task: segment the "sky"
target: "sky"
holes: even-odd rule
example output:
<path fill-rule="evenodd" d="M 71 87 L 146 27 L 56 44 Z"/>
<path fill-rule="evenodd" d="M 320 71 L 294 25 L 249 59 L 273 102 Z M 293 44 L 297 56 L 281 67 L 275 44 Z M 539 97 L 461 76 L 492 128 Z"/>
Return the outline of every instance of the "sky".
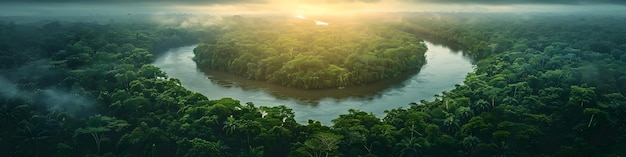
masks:
<path fill-rule="evenodd" d="M 280 13 L 287 12 L 305 14 L 331 14 L 365 12 L 408 12 L 441 11 L 484 12 L 526 11 L 537 12 L 572 11 L 582 10 L 591 12 L 600 10 L 605 11 L 618 11 L 626 10 L 626 0 L 0 0 L 0 16 L 25 15 L 80 15 L 103 14 L 132 14 L 155 13 L 196 13 L 203 14 Z"/>

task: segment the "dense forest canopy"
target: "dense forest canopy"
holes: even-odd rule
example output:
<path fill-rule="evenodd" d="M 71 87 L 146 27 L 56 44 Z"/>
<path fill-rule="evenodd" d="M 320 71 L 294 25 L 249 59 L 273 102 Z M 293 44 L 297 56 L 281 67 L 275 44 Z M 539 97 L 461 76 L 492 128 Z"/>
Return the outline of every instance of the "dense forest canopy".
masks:
<path fill-rule="evenodd" d="M 384 15 L 398 20 L 385 21 L 384 25 L 365 25 L 363 30 L 351 30 L 359 37 L 379 36 L 365 33 L 381 31 L 393 34 L 388 41 L 419 43 L 419 38 L 437 38 L 457 43 L 478 59 L 476 71 L 468 75 L 463 84 L 450 91 L 437 95 L 434 101 L 416 101 L 409 106 L 386 111 L 386 116 L 380 118 L 354 108 L 334 119 L 331 127 L 311 119 L 307 124 L 296 123 L 293 111 L 285 106 L 271 107 L 255 106 L 254 102 L 243 103 L 231 98 L 210 101 L 203 95 L 186 90 L 176 78 L 170 78 L 151 63 L 158 51 L 203 41 L 197 50 L 205 50 L 224 39 L 275 37 L 282 36 L 236 34 L 232 31 L 218 29 L 204 25 L 188 27 L 143 21 L 100 24 L 88 22 L 51 21 L 30 23 L 17 23 L 0 19 L 0 123 L 3 127 L 0 133 L 0 156 L 476 156 L 624 156 L 626 144 L 626 96 L 626 23 L 625 16 L 606 15 L 455 13 L 405 13 Z M 242 42 L 251 40 L 239 40 L 239 48 L 271 49 L 270 45 Z M 332 60 L 323 60 L 321 51 L 304 51 L 308 57 L 332 64 Z M 330 32 L 334 30 L 310 25 L 299 28 Z M 232 62 L 226 70 L 240 70 L 241 75 L 248 77 L 248 68 L 231 68 Z M 377 55 L 376 50 L 371 48 L 373 60 L 391 56 Z M 367 57 L 369 51 L 354 53 L 359 58 Z M 340 60 L 333 65 L 349 70 Z M 209 67 L 213 61 L 196 61 Z M 415 44 L 418 50 L 425 50 L 422 44 Z M 261 34 L 274 32 L 249 30 Z M 228 38 L 215 38 L 231 34 Z M 391 42 L 391 47 L 399 46 Z"/>
<path fill-rule="evenodd" d="M 194 50 L 195 60 L 200 68 L 207 68 L 225 71 L 257 80 L 264 80 L 286 86 L 309 89 L 354 86 L 368 83 L 395 76 L 410 70 L 418 70 L 425 62 L 424 55 L 426 47 L 419 39 L 410 34 L 384 25 L 371 22 L 338 21 L 329 25 L 316 25 L 310 20 L 294 18 L 244 18 L 240 16 L 225 18 L 221 25 L 216 26 L 214 35 Z"/>

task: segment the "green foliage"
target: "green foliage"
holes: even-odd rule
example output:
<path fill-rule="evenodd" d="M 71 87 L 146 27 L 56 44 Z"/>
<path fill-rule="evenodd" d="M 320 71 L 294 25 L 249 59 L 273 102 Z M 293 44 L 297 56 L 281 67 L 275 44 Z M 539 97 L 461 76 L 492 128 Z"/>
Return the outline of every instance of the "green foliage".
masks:
<path fill-rule="evenodd" d="M 194 50 L 194 59 L 200 68 L 207 68 L 230 72 L 250 79 L 263 80 L 286 86 L 299 88 L 310 89 L 355 86 L 369 83 L 383 79 L 396 76 L 407 71 L 420 69 L 425 62 L 424 55 L 426 48 L 417 38 L 407 33 L 376 24 L 355 24 L 347 22 L 329 26 L 318 26 L 298 21 L 279 19 L 251 18 L 234 18 L 227 18 L 214 40 L 207 40 Z"/>
<path fill-rule="evenodd" d="M 383 118 L 354 108 L 333 120 L 333 126 L 325 126 L 312 119 L 306 124 L 296 123 L 294 111 L 286 106 L 260 107 L 229 98 L 209 100 L 203 95 L 186 90 L 177 79 L 171 78 L 150 63 L 158 50 L 192 43 L 196 37 L 190 29 L 172 28 L 143 23 L 102 25 L 85 23 L 47 22 L 43 24 L 13 24 L 0 22 L 0 65 L 2 92 L 0 96 L 0 124 L 4 126 L 0 134 L 0 156 L 518 156 L 624 156 L 626 107 L 626 70 L 623 20 L 590 15 L 582 16 L 596 22 L 582 22 L 575 16 L 529 14 L 527 18 L 514 18 L 518 15 L 474 14 L 465 15 L 440 13 L 435 16 L 428 14 L 401 14 L 403 21 L 399 23 L 341 25 L 330 27 L 321 27 L 295 22 L 284 25 L 255 18 L 230 17 L 223 21 L 228 28 L 220 32 L 214 27 L 204 32 L 211 37 L 196 49 L 196 61 L 199 65 L 235 73 L 254 79 L 284 82 L 288 85 L 303 88 L 320 88 L 355 85 L 387 77 L 422 65 L 418 61 L 425 48 L 413 37 L 405 32 L 442 39 L 458 44 L 478 60 L 476 70 L 454 89 L 435 96 L 434 100 L 412 103 L 407 108 L 389 109 Z M 45 91 L 54 91 L 59 95 L 77 99 L 72 103 L 62 103 L 43 98 Z M 61 104 L 74 110 L 62 110 L 49 104 Z"/>
<path fill-rule="evenodd" d="M 458 155 L 467 156 L 487 156 L 500 155 L 535 156 L 539 155 L 576 156 L 597 156 L 614 154 L 621 151 L 614 149 L 607 149 L 607 146 L 622 143 L 614 139 L 623 135 L 617 131 L 625 128 L 614 124 L 622 123 L 614 118 L 622 117 L 623 110 L 608 106 L 616 101 L 625 102 L 618 96 L 626 90 L 616 81 L 624 74 L 626 62 L 620 61 L 618 55 L 608 55 L 615 50 L 621 50 L 618 34 L 606 33 L 622 31 L 624 23 L 597 16 L 578 15 L 599 21 L 592 24 L 580 22 L 580 18 L 569 18 L 553 15 L 543 15 L 529 14 L 530 19 L 513 18 L 509 15 L 478 14 L 458 15 L 444 14 L 436 19 L 421 15 L 405 15 L 410 19 L 397 27 L 412 33 L 455 42 L 468 50 L 469 55 L 479 59 L 476 71 L 468 76 L 464 84 L 449 92 L 444 92 L 440 99 L 430 102 L 424 102 L 420 111 L 430 113 L 440 121 L 440 128 L 464 142 L 464 150 Z M 469 111 L 464 107 L 455 107 L 453 102 L 469 97 Z M 460 116 L 466 116 L 458 122 L 462 129 L 457 131 L 452 128 Z M 476 139 L 480 139 L 480 143 L 475 146 L 467 143 Z M 602 33 L 594 32 L 590 28 L 602 29 Z M 603 98 L 606 94 L 616 96 L 608 99 Z M 450 108 L 456 108 L 454 114 L 450 114 Z M 560 25 L 566 22 L 570 25 Z"/>
<path fill-rule="evenodd" d="M 342 136 L 338 136 L 331 133 L 318 133 L 314 135 L 310 138 L 311 139 L 306 140 L 303 145 L 302 148 L 298 149 L 298 151 L 303 151 L 302 153 L 306 154 L 308 156 L 316 157 L 337 156 L 339 155 L 337 151 L 339 147 L 338 145 L 341 141 Z"/>
<path fill-rule="evenodd" d="M 214 142 L 210 142 L 202 139 L 196 138 L 186 141 L 190 143 L 191 147 L 189 148 L 182 148 L 184 149 L 188 149 L 189 151 L 183 155 L 184 154 L 179 154 L 182 156 L 188 157 L 201 156 L 208 156 L 223 157 L 227 156 L 226 151 L 229 147 L 224 145 L 225 144 L 220 141 Z M 186 144 L 182 144 L 180 145 L 184 145 Z"/>
<path fill-rule="evenodd" d="M 95 156 L 100 155 L 113 156 L 112 152 L 121 153 L 115 146 L 124 134 L 134 127 L 145 122 L 155 125 L 161 125 L 160 119 L 171 117 L 183 103 L 177 101 L 194 102 L 195 100 L 181 98 L 191 96 L 191 92 L 184 90 L 175 79 L 169 79 L 157 68 L 149 64 L 153 61 L 155 54 L 168 48 L 196 42 L 198 38 L 185 30 L 163 26 L 156 26 L 146 23 L 123 23 L 103 25 L 89 23 L 67 22 L 51 22 L 42 26 L 36 23 L 28 23 L 7 27 L 4 23 L 0 23 L 0 31 L 3 36 L 0 41 L 3 45 L 0 55 L 2 59 L 1 77 L 3 85 L 7 85 L 12 92 L 16 92 L 21 95 L 9 95 L 1 94 L 2 124 L 10 128 L 2 131 L 1 156 L 73 156 Z M 156 127 L 135 134 L 155 133 L 166 135 Z M 153 149 L 146 141 L 145 150 L 153 151 L 166 145 L 157 144 Z M 177 38 L 163 32 L 178 30 Z M 162 45 L 163 41 L 172 42 Z M 147 37 L 140 40 L 136 37 Z M 139 142 L 129 142 L 134 145 Z M 137 147 L 144 149 L 144 145 Z M 97 111 L 102 114 L 93 114 Z"/>
<path fill-rule="evenodd" d="M 119 120 L 115 118 L 100 115 L 96 115 L 94 116 L 90 116 L 88 121 L 87 122 L 86 127 L 77 129 L 75 135 L 74 134 L 75 137 L 82 134 L 87 134 L 92 136 L 96 145 L 98 152 L 102 151 L 101 150 L 101 145 L 102 139 L 104 135 L 103 134 L 109 131 L 120 131 L 130 125 L 123 120 Z"/>

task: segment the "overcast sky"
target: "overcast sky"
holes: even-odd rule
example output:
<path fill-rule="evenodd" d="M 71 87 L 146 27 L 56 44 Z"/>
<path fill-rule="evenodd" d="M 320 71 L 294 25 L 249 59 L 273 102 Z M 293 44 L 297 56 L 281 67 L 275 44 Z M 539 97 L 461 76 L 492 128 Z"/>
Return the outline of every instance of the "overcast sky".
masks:
<path fill-rule="evenodd" d="M 609 10 L 618 11 L 625 10 L 626 0 L 0 0 L 0 16 L 23 15 L 79 15 L 102 14 L 179 13 L 264 13 L 289 12 L 307 14 L 319 14 L 360 12 L 367 11 L 384 12 L 413 11 L 417 12 L 428 11 L 484 11 L 488 12 L 511 11 L 526 11 L 541 12 L 582 10 L 587 11 Z"/>

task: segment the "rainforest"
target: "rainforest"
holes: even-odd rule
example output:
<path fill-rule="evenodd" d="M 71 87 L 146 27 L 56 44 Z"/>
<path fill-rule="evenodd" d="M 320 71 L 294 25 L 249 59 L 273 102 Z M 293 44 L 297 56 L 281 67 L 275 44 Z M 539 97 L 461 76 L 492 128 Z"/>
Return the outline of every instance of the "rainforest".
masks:
<path fill-rule="evenodd" d="M 407 71 L 419 69 L 424 63 L 424 55 L 426 48 L 416 37 L 408 33 L 382 25 L 371 22 L 349 23 L 344 21 L 335 23 L 331 25 L 313 25 L 311 21 L 296 19 L 273 20 L 245 19 L 237 16 L 230 19 L 225 19 L 225 29 L 215 32 L 216 36 L 194 49 L 195 59 L 200 68 L 208 68 L 231 72 L 251 79 L 266 80 L 286 86 L 308 89 L 317 88 L 345 87 L 365 84 L 395 76 Z"/>
<path fill-rule="evenodd" d="M 626 156 L 626 17 L 624 13 L 612 14 L 576 12 L 383 12 L 354 15 L 315 15 L 309 16 L 277 14 L 151 14 L 34 16 L 30 15 L 0 15 L 0 126 L 0 156 L 238 156 L 242 157 L 263 156 L 325 157 L 332 156 L 430 156 L 434 157 L 467 156 L 592 156 L 613 157 Z M 353 108 L 331 118 L 330 124 L 314 119 L 297 122 L 293 106 L 278 104 L 271 105 L 240 101 L 236 96 L 209 100 L 209 95 L 189 90 L 187 83 L 196 84 L 213 81 L 209 78 L 195 82 L 184 82 L 169 75 L 154 64 L 156 59 L 177 48 L 194 45 L 193 57 L 188 60 L 197 66 L 194 70 L 205 73 L 217 71 L 233 75 L 243 80 L 255 80 L 307 92 L 326 89 L 347 90 L 390 80 L 405 78 L 428 66 L 426 41 L 443 41 L 474 60 L 474 69 L 448 91 L 435 91 L 431 99 L 416 99 L 385 110 L 383 116 Z M 383 103 L 370 105 L 392 106 Z"/>

